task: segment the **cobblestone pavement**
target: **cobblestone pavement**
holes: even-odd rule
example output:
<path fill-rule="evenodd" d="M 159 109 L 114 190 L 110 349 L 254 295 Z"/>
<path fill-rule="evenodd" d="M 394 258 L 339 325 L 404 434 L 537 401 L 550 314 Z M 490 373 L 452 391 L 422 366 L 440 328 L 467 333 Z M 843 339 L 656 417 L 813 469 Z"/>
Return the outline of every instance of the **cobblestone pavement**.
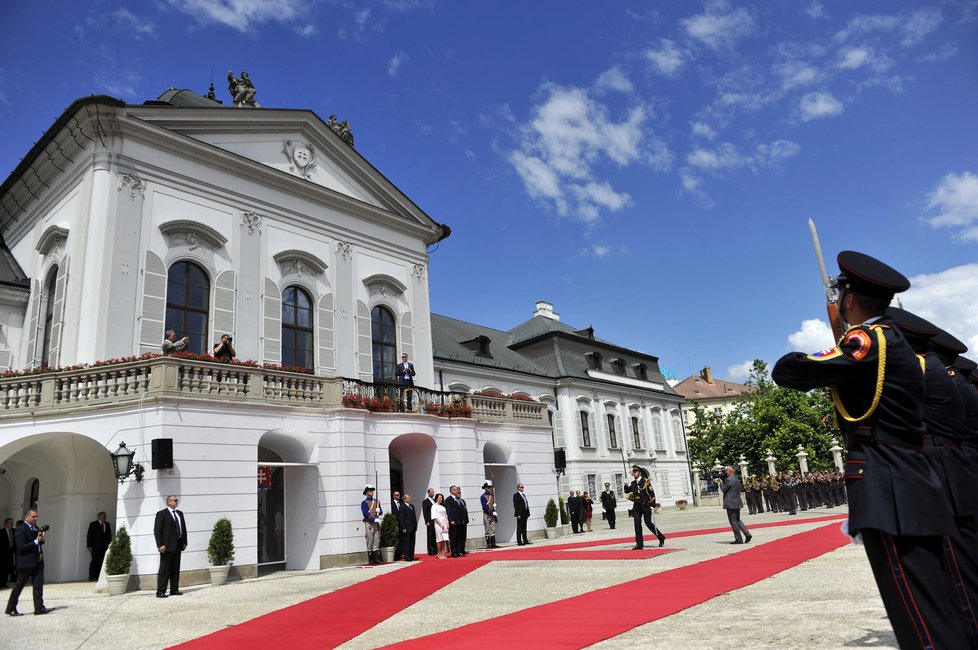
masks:
<path fill-rule="evenodd" d="M 604 648 L 714 648 L 732 644 L 763 648 L 897 648 L 862 548 L 848 545 L 742 589 L 732 591 L 666 618 L 636 628 L 595 646 Z M 30 647 L 35 650 L 108 647 L 134 649 L 167 647 L 230 626 L 407 565 L 400 563 L 380 568 L 347 568 L 308 572 L 283 572 L 256 579 L 234 582 L 222 587 L 187 586 L 183 598 L 156 599 L 152 590 L 111 597 L 95 593 L 91 583 L 48 584 L 44 600 L 56 611 L 45 617 L 31 617 L 30 588 L 21 596 L 21 618 L 3 617 L 0 635 L 4 647 Z M 345 644 L 345 648 L 372 648 L 490 618 L 750 548 L 762 543 L 826 525 L 822 522 L 756 529 L 751 546 L 730 546 L 731 532 L 678 538 L 666 545 L 681 550 L 647 560 L 569 561 L 513 561 L 492 563 L 476 570 Z M 714 506 L 661 512 L 657 520 L 664 532 L 726 527 L 725 511 Z M 603 521 L 594 520 L 595 532 L 548 541 L 535 540 L 536 549 L 551 544 L 620 538 L 631 533 L 631 520 L 619 517 L 619 529 L 611 532 Z M 745 517 L 746 524 L 785 521 L 846 512 L 841 508 L 800 513 L 795 517 L 772 513 Z M 436 613 L 452 611 L 451 619 Z M 6 598 L 10 591 L 0 591 L 0 598 Z"/>

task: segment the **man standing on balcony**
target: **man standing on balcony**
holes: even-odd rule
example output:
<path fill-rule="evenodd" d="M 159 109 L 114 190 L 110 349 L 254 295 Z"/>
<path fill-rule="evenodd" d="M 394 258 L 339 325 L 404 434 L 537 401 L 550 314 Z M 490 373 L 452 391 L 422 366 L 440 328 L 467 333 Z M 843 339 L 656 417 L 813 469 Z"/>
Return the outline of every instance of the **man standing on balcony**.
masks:
<path fill-rule="evenodd" d="M 412 402 L 413 390 L 415 373 L 414 365 L 409 360 L 407 353 L 402 353 L 401 358 L 401 362 L 397 365 L 395 374 L 397 383 L 400 388 L 402 407 L 406 398 L 406 407 L 409 412 L 413 410 Z"/>
<path fill-rule="evenodd" d="M 162 344 L 162 354 L 166 356 L 174 353 L 183 351 L 187 346 L 189 340 L 186 336 L 179 340 L 176 339 L 176 331 L 171 329 L 166 331 L 164 340 Z"/>

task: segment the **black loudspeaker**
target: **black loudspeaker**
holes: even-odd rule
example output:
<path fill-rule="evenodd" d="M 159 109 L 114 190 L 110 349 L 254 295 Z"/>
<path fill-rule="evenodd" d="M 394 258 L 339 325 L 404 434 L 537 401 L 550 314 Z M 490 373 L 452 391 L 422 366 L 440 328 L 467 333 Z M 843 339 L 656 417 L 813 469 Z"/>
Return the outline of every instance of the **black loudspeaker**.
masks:
<path fill-rule="evenodd" d="M 555 469 L 561 470 L 566 469 L 566 460 L 565 451 L 562 449 L 554 449 L 554 461 Z"/>
<path fill-rule="evenodd" d="M 173 458 L 173 439 L 162 438 L 160 439 L 152 439 L 151 444 L 152 456 L 151 465 L 152 469 L 171 469 L 174 467 Z"/>

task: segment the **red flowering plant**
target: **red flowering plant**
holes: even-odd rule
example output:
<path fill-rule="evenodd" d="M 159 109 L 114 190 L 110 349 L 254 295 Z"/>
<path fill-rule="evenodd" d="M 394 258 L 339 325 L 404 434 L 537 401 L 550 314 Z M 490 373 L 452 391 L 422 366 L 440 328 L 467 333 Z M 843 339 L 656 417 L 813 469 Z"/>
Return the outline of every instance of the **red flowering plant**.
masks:
<path fill-rule="evenodd" d="M 376 397 L 367 397 L 356 394 L 348 394 L 343 396 L 342 403 L 344 407 L 363 409 L 374 412 L 379 411 L 393 411 L 397 404 L 396 400 L 386 396 L 378 398 Z"/>
<path fill-rule="evenodd" d="M 473 394 L 475 395 L 501 398 L 506 396 L 500 392 L 492 389 L 482 390 L 474 391 Z"/>
<path fill-rule="evenodd" d="M 474 390 L 473 395 L 517 400 L 526 401 L 537 401 L 528 395 L 515 393 L 513 394 L 504 394 L 498 391 L 492 389 L 475 391 Z"/>
<path fill-rule="evenodd" d="M 508 398 L 516 400 L 527 401 L 532 402 L 536 401 L 531 396 L 523 394 L 514 394 L 507 395 Z"/>

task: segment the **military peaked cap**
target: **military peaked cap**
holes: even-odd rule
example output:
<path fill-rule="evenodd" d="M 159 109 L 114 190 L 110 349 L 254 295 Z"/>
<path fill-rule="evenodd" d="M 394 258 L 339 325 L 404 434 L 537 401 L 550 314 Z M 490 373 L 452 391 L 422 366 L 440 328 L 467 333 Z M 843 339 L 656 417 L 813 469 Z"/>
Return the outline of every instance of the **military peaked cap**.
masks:
<path fill-rule="evenodd" d="M 868 255 L 854 251 L 843 251 L 838 254 L 837 259 L 840 270 L 836 285 L 840 289 L 848 289 L 870 297 L 882 299 L 891 299 L 894 294 L 906 291 L 910 286 L 910 282 L 905 276 L 886 264 Z"/>
<path fill-rule="evenodd" d="M 943 330 L 939 329 L 936 335 L 931 341 L 931 345 L 938 354 L 942 354 L 950 356 L 959 355 L 968 351 L 968 346 L 952 335 Z"/>
<path fill-rule="evenodd" d="M 923 318 L 907 310 L 896 307 L 889 307 L 886 313 L 909 338 L 922 339 L 930 339 L 935 336 L 941 331 L 940 328 Z"/>
<path fill-rule="evenodd" d="M 958 370 L 966 377 L 978 368 L 978 363 L 966 357 L 958 356 L 953 365 Z"/>

